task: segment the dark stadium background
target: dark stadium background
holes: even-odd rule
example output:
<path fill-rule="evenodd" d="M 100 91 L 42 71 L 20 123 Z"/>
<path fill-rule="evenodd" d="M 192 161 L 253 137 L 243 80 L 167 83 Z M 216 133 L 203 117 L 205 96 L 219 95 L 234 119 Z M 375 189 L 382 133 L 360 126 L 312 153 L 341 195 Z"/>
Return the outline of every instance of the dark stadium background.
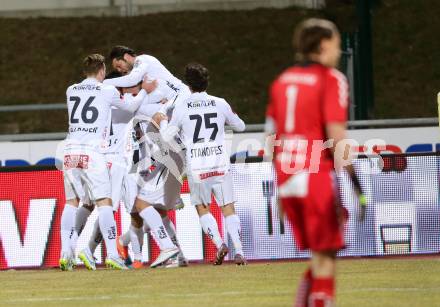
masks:
<path fill-rule="evenodd" d="M 34 18 L 28 19 L 0 18 L 0 105 L 8 105 L 38 103 L 62 103 L 65 98 L 65 88 L 73 82 L 81 80 L 80 59 L 90 52 L 99 52 L 107 55 L 112 45 L 123 43 L 136 49 L 157 56 L 172 72 L 181 77 L 184 65 L 191 61 L 198 61 L 206 65 L 212 73 L 210 92 L 226 98 L 247 123 L 263 123 L 268 85 L 275 75 L 293 62 L 290 39 L 294 25 L 306 17 L 322 16 L 335 20 L 343 32 L 351 32 L 357 28 L 354 1 L 328 0 L 326 9 L 318 11 L 297 8 L 279 9 L 261 9 L 246 11 L 181 12 L 153 14 L 135 17 Z M 372 22 L 373 63 L 375 104 L 372 115 L 376 118 L 396 118 L 436 117 L 436 93 L 440 86 L 440 61 L 436 61 L 440 48 L 440 41 L 436 35 L 440 29 L 440 19 L 438 15 L 438 0 L 376 0 L 373 7 Z M 0 133 L 66 132 L 66 110 L 45 112 L 20 112 L 0 114 Z"/>

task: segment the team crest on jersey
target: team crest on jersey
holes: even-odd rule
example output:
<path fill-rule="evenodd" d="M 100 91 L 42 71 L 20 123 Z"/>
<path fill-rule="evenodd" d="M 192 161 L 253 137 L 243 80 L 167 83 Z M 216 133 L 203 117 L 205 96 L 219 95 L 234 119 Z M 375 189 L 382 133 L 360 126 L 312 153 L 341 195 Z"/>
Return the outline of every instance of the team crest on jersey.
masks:
<path fill-rule="evenodd" d="M 64 170 L 76 168 L 83 169 L 88 169 L 89 157 L 88 155 L 65 155 L 64 158 Z"/>

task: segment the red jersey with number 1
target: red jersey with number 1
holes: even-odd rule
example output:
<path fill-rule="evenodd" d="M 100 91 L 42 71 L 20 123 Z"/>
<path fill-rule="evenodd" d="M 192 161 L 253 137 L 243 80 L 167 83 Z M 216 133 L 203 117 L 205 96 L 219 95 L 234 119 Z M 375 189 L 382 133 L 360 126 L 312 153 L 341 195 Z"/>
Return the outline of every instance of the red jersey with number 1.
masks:
<path fill-rule="evenodd" d="M 348 86 L 345 76 L 337 70 L 315 63 L 305 65 L 292 67 L 284 71 L 273 83 L 270 90 L 270 99 L 267 111 L 267 127 L 271 127 L 276 134 L 276 141 L 274 151 L 275 156 L 274 161 L 278 177 L 278 184 L 285 182 L 290 176 L 306 169 L 312 173 L 328 171 L 334 169 L 333 159 L 327 147 L 331 147 L 331 144 L 325 144 L 327 139 L 325 128 L 326 124 L 332 122 L 347 122 L 347 109 L 349 97 Z"/>

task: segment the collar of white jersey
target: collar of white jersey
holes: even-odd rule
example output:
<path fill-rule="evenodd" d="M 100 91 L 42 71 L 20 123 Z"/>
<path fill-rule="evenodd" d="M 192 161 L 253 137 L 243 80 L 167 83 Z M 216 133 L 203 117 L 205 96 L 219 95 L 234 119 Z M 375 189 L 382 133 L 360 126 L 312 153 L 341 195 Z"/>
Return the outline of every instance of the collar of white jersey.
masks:
<path fill-rule="evenodd" d="M 205 91 L 203 92 L 193 92 L 191 95 L 192 98 L 204 98 L 208 96 L 207 92 Z"/>
<path fill-rule="evenodd" d="M 82 83 L 89 83 L 91 82 L 96 83 L 100 83 L 96 78 L 92 77 L 87 77 L 89 78 L 84 79 Z"/>

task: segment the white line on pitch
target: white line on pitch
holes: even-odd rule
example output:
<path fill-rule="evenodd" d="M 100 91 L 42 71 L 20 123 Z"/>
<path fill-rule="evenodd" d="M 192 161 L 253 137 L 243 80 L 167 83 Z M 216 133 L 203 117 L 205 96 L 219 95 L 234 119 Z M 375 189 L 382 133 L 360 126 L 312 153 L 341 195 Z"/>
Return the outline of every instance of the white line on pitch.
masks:
<path fill-rule="evenodd" d="M 225 291 L 223 292 L 214 292 L 192 293 L 180 293 L 182 294 L 170 293 L 165 294 L 162 296 L 173 297 L 189 297 L 208 296 L 206 295 L 213 296 L 221 296 L 228 295 L 232 296 L 237 295 L 278 295 L 291 294 L 291 292 L 289 291 L 258 291 L 257 293 L 253 292 L 243 291 Z"/>
<path fill-rule="evenodd" d="M 31 298 L 11 299 L 6 301 L 10 303 L 23 302 L 40 302 L 59 301 L 67 301 L 88 300 L 109 300 L 113 298 L 109 296 L 103 296 L 87 297 L 83 296 L 81 297 L 45 297 L 35 298 Z"/>
<path fill-rule="evenodd" d="M 413 287 L 409 288 L 397 287 L 384 287 L 382 288 L 376 287 L 374 288 L 361 288 L 349 290 L 341 290 L 340 293 L 344 293 L 365 292 L 436 292 L 440 291 L 440 287 L 430 288 L 421 288 Z"/>
<path fill-rule="evenodd" d="M 117 298 L 135 299 L 139 299 L 143 297 L 142 295 L 131 295 L 121 294 L 123 295 L 101 296 L 89 296 L 66 297 L 49 297 L 25 298 L 5 300 L 9 303 L 38 302 L 81 301 L 93 300 L 94 301 L 102 301 L 111 300 Z M 241 291 L 224 291 L 222 292 L 213 292 L 193 293 L 189 293 L 175 294 L 169 293 L 162 295 L 158 295 L 165 297 L 186 297 L 213 296 L 223 296 L 228 295 L 232 296 L 241 295 L 280 295 L 291 294 L 291 291 L 258 291 L 258 293 Z"/>

